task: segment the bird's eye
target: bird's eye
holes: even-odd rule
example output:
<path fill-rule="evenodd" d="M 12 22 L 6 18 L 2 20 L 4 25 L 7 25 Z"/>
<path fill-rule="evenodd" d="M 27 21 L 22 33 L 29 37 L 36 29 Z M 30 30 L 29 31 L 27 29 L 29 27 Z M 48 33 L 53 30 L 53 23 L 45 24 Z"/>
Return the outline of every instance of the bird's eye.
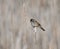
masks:
<path fill-rule="evenodd" d="M 34 21 L 32 19 L 29 21 Z"/>

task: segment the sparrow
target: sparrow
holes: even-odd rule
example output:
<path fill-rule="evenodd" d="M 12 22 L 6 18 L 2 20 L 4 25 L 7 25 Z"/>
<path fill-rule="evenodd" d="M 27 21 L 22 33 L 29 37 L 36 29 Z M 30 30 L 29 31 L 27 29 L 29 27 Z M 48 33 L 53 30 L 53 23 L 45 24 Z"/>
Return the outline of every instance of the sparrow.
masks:
<path fill-rule="evenodd" d="M 44 32 L 45 30 L 41 25 L 41 24 L 34 19 L 30 19 L 30 22 L 33 28 L 38 27 L 42 29 Z"/>

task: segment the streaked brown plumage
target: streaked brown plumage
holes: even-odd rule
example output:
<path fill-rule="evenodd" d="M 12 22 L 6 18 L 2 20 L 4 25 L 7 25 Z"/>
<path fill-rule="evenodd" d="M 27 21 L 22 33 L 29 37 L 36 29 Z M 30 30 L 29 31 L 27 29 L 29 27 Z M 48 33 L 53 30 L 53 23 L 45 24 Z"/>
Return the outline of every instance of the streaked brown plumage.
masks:
<path fill-rule="evenodd" d="M 39 27 L 44 31 L 46 30 L 40 25 L 42 24 L 38 23 L 35 19 L 30 19 L 31 24 L 33 28 L 35 27 Z"/>

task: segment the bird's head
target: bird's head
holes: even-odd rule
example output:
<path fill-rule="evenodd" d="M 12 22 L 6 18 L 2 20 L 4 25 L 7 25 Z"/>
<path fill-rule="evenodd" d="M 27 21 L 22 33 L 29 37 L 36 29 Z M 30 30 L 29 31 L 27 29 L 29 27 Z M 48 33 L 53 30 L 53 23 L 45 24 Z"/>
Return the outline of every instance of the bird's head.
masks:
<path fill-rule="evenodd" d="M 30 19 L 30 22 L 34 22 L 35 20 L 34 19 Z"/>

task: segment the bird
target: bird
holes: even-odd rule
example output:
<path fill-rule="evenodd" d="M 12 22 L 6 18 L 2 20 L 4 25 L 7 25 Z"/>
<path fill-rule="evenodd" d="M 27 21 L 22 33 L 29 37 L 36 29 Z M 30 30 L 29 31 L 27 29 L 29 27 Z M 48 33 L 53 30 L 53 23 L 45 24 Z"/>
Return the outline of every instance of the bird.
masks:
<path fill-rule="evenodd" d="M 33 28 L 39 27 L 40 28 L 44 31 L 46 30 L 41 26 L 41 24 L 39 22 L 34 19 L 30 19 L 30 22 Z"/>

